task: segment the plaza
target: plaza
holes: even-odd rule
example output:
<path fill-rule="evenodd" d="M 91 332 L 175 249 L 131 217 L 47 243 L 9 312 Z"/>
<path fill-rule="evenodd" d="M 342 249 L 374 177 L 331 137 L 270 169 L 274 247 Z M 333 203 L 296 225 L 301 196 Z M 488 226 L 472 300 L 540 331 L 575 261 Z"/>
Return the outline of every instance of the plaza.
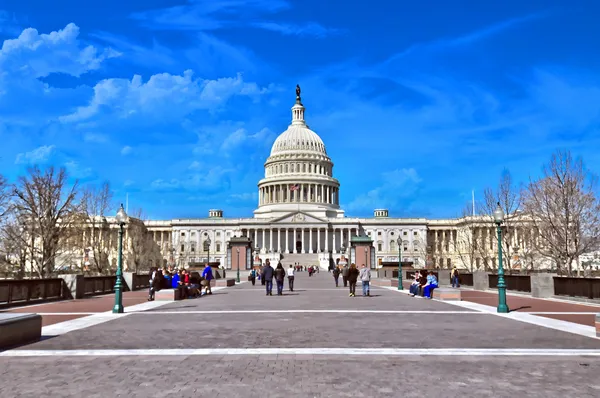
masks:
<path fill-rule="evenodd" d="M 229 288 L 216 288 L 213 295 L 194 300 L 144 302 L 142 291 L 125 293 L 125 314 L 107 314 L 113 295 L 13 309 L 19 312 L 39 312 L 44 320 L 43 341 L 0 352 L 0 397 L 35 396 L 168 396 L 277 397 L 292 396 L 315 397 L 372 397 L 423 396 L 423 387 L 428 389 L 427 395 L 450 397 L 469 396 L 510 397 L 599 396 L 600 386 L 596 376 L 600 370 L 600 343 L 588 321 L 576 317 L 599 312 L 600 306 L 508 296 L 511 314 L 496 314 L 494 307 L 482 304 L 493 300 L 489 293 L 465 290 L 463 302 L 449 302 L 413 298 L 395 288 L 372 286 L 371 297 L 348 297 L 348 289 L 335 287 L 331 273 L 321 272 L 312 277 L 297 272 L 295 292 L 285 291 L 284 296 L 265 296 L 263 286 L 245 282 Z"/>

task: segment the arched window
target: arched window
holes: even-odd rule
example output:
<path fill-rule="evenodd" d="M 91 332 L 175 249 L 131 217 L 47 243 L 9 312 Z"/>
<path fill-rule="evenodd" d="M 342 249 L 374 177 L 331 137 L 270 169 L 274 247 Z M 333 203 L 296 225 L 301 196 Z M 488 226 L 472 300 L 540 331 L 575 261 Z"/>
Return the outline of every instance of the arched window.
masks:
<path fill-rule="evenodd" d="M 395 251 L 397 250 L 396 245 L 396 243 L 394 239 L 390 240 L 390 251 Z"/>

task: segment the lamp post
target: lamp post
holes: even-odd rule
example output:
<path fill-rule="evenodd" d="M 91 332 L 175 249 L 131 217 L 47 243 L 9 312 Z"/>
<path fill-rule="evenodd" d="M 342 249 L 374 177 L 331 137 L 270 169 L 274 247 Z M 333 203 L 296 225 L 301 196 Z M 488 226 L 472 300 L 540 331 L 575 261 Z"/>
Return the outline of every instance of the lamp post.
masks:
<path fill-rule="evenodd" d="M 370 267 L 368 263 L 368 249 L 366 246 L 364 250 L 365 252 L 365 264 L 369 269 Z"/>
<path fill-rule="evenodd" d="M 493 215 L 494 221 L 497 227 L 498 249 L 498 280 L 497 284 L 498 294 L 498 302 L 497 313 L 509 313 L 509 309 L 506 303 L 506 286 L 504 278 L 504 272 L 502 260 L 502 236 L 501 225 L 503 222 L 504 217 L 504 213 L 498 201 L 496 210 L 494 210 Z"/>
<path fill-rule="evenodd" d="M 401 267 L 402 259 L 402 248 L 403 244 L 402 239 L 400 236 L 397 240 L 397 242 L 399 250 L 398 271 L 398 286 L 397 290 L 403 290 L 402 277 L 402 271 Z"/>
<path fill-rule="evenodd" d="M 115 304 L 112 311 L 114 313 L 123 313 L 124 311 L 122 300 L 122 248 L 123 240 L 124 226 L 127 221 L 127 215 L 123 207 L 123 203 L 116 214 L 116 221 L 119 225 L 119 229 L 118 236 L 119 234 L 118 251 L 118 259 L 117 266 L 115 290 Z"/>
<path fill-rule="evenodd" d="M 240 283 L 240 271 L 239 256 L 240 250 L 241 249 L 237 248 L 237 276 L 236 283 Z"/>
<path fill-rule="evenodd" d="M 207 253 L 208 251 L 207 258 L 207 264 L 210 264 L 210 248 L 211 242 L 210 237 L 207 237 L 206 241 L 205 241 L 207 245 Z"/>

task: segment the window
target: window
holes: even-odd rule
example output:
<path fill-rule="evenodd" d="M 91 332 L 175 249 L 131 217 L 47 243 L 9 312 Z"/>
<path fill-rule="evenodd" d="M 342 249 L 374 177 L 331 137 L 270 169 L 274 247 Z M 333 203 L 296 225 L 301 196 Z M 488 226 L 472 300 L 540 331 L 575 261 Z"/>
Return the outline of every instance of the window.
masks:
<path fill-rule="evenodd" d="M 393 236 L 394 236 L 394 232 L 391 232 L 390 235 Z"/>
<path fill-rule="evenodd" d="M 407 236 L 408 232 L 407 231 L 403 231 L 403 235 L 406 236 Z"/>
<path fill-rule="evenodd" d="M 221 245 L 220 243 L 216 243 L 216 252 L 220 252 L 221 250 Z"/>
<path fill-rule="evenodd" d="M 185 237 L 185 232 L 181 232 L 181 237 Z"/>
<path fill-rule="evenodd" d="M 196 234 L 194 233 L 196 232 L 191 232 L 191 237 L 194 238 Z"/>
<path fill-rule="evenodd" d="M 418 232 L 416 230 L 413 234 L 414 236 L 418 236 Z"/>
<path fill-rule="evenodd" d="M 221 232 L 217 231 L 219 232 L 216 232 L 216 237 L 220 237 L 221 236 Z"/>
<path fill-rule="evenodd" d="M 227 237 L 230 237 L 231 235 L 231 233 L 229 232 L 227 232 Z"/>
<path fill-rule="evenodd" d="M 396 242 L 393 240 L 391 240 L 390 243 L 389 248 L 390 246 L 390 251 L 395 251 L 396 249 Z"/>
<path fill-rule="evenodd" d="M 371 237 L 371 232 L 370 231 L 367 233 L 369 237 L 370 235 Z"/>
<path fill-rule="evenodd" d="M 382 235 L 381 231 L 378 231 L 378 236 L 381 236 Z"/>
<path fill-rule="evenodd" d="M 378 251 L 382 251 L 382 243 L 378 243 Z"/>
<path fill-rule="evenodd" d="M 185 246 L 186 245 L 182 244 L 181 245 L 180 251 L 183 252 L 185 248 Z"/>

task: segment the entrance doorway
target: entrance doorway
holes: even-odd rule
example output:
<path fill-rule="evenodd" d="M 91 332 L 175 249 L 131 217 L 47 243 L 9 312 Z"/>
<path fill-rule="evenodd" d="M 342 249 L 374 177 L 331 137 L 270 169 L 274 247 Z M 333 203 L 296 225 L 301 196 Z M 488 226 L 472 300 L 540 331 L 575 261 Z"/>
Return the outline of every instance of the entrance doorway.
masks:
<path fill-rule="evenodd" d="M 302 248 L 302 244 L 301 241 L 297 241 L 296 244 L 296 251 L 297 253 L 301 253 Z"/>

